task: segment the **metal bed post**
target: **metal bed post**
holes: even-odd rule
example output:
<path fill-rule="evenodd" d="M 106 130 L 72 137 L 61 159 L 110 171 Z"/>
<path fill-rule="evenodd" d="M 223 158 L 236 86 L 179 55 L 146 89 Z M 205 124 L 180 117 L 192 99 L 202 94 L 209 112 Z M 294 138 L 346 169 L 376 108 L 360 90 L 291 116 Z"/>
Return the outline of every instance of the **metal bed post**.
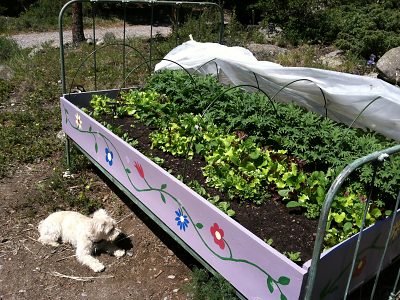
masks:
<path fill-rule="evenodd" d="M 127 16 L 126 9 L 127 4 L 128 3 L 124 2 L 124 13 L 123 32 L 123 43 L 122 47 L 123 47 L 122 51 L 123 55 L 123 86 L 125 89 L 126 85 L 126 51 L 125 47 L 126 39 L 126 20 Z"/>
<path fill-rule="evenodd" d="M 93 62 L 94 80 L 95 90 L 97 90 L 97 65 L 96 46 L 96 42 L 95 17 L 95 12 L 96 4 L 92 2 L 91 4 L 92 8 L 92 25 L 93 43 Z"/>
<path fill-rule="evenodd" d="M 329 211 L 335 196 L 347 177 L 356 169 L 367 163 L 375 161 L 381 161 L 388 155 L 400 152 L 400 145 L 397 145 L 381 151 L 377 151 L 354 161 L 345 167 L 332 184 L 326 195 L 321 212 L 314 247 L 311 264 L 309 268 L 309 272 L 304 299 L 308 300 L 312 300 L 314 285 L 317 275 L 320 256 L 327 223 Z M 357 244 L 361 238 L 361 233 L 358 237 Z M 399 198 L 398 196 L 396 205 L 398 205 Z M 393 217 L 394 218 L 396 216 L 395 212 Z M 361 232 L 364 228 L 360 228 Z M 355 258 L 357 254 L 355 250 Z M 350 274 L 350 280 L 351 278 L 351 272 Z"/>

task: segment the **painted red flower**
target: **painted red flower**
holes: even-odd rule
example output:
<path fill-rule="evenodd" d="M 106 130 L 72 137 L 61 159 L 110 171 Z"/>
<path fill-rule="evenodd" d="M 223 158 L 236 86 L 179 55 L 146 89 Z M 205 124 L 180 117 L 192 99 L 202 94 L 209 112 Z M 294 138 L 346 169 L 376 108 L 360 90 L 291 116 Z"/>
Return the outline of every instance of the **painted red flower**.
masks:
<path fill-rule="evenodd" d="M 366 264 L 367 263 L 366 258 L 365 256 L 358 260 L 358 262 L 356 264 L 355 268 L 353 272 L 352 277 L 355 277 L 360 275 Z"/>
<path fill-rule="evenodd" d="M 137 162 L 135 162 L 134 165 L 138 172 L 140 177 L 144 179 L 145 175 L 144 177 L 144 172 L 142 167 L 141 164 L 140 164 Z"/>
<path fill-rule="evenodd" d="M 224 233 L 223 229 L 219 228 L 218 224 L 216 223 L 215 222 L 211 228 L 210 226 L 210 231 L 214 238 L 214 242 L 223 250 L 225 247 L 225 243 L 223 239 L 224 235 Z"/>

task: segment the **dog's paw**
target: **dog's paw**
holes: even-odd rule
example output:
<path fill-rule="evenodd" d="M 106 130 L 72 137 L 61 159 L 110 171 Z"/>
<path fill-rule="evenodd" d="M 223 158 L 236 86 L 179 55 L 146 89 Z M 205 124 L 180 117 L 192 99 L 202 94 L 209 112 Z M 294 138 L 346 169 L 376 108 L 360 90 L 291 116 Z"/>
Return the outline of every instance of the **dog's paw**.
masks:
<path fill-rule="evenodd" d="M 105 270 L 105 266 L 101 263 L 95 263 L 97 264 L 93 264 L 91 267 L 94 272 L 101 272 Z"/>
<path fill-rule="evenodd" d="M 39 238 L 38 241 L 42 243 L 44 245 L 49 245 L 53 247 L 57 247 L 61 244 L 55 241 L 45 239 Z"/>
<path fill-rule="evenodd" d="M 125 254 L 125 250 L 119 249 L 117 250 L 115 250 L 113 254 L 114 256 L 118 258 L 124 256 Z"/>
<path fill-rule="evenodd" d="M 61 243 L 55 242 L 49 242 L 48 244 L 53 247 L 58 247 L 60 244 Z"/>

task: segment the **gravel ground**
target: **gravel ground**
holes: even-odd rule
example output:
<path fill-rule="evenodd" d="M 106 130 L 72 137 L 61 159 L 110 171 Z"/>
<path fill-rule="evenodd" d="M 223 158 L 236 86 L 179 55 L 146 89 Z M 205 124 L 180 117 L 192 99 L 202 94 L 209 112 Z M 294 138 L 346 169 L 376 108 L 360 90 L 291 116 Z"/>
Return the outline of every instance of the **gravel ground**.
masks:
<path fill-rule="evenodd" d="M 52 32 L 40 32 L 19 34 L 10 36 L 23 48 L 32 48 L 40 45 L 47 42 L 51 42 L 55 44 L 55 45 L 59 45 L 59 31 L 54 31 Z M 132 26 L 126 26 L 126 37 L 150 37 L 151 29 L 150 25 L 136 25 Z M 123 27 L 110 27 L 106 28 L 96 28 L 96 40 L 103 38 L 104 34 L 108 32 L 114 34 L 118 38 L 123 38 Z M 158 26 L 153 28 L 153 36 L 160 33 L 163 37 L 171 33 L 171 27 L 166 27 Z M 72 35 L 71 30 L 64 30 L 64 43 L 72 43 Z M 86 39 L 93 38 L 93 34 L 92 29 L 88 29 L 84 31 Z"/>

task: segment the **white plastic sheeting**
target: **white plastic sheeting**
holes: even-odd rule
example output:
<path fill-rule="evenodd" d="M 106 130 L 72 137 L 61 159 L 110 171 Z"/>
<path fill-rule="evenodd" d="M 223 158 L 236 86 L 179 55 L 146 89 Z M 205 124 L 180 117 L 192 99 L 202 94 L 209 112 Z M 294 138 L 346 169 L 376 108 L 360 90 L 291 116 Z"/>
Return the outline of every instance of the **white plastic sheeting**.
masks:
<path fill-rule="evenodd" d="M 267 61 L 258 61 L 250 51 L 241 47 L 229 47 L 214 43 L 202 43 L 191 40 L 177 47 L 165 56 L 165 59 L 155 66 L 155 71 L 163 69 L 179 69 L 183 67 L 189 71 L 204 74 L 213 74 L 218 75 L 223 83 L 233 85 L 250 85 L 244 88 L 250 91 L 257 91 L 253 86 L 257 86 L 268 95 L 278 101 L 285 102 L 295 102 L 308 109 L 329 117 L 334 120 L 350 125 L 371 129 L 386 136 L 400 141 L 400 89 L 379 79 L 320 69 L 293 67 L 286 67 Z"/>

